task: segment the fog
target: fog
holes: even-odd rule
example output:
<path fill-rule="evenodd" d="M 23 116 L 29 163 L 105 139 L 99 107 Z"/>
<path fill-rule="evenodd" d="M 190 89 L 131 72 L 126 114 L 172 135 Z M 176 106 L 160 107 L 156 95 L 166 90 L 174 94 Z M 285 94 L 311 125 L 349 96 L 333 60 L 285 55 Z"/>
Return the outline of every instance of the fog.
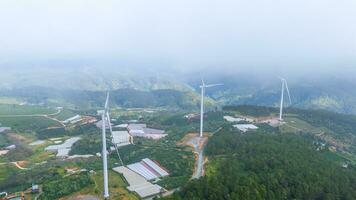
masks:
<path fill-rule="evenodd" d="M 341 70 L 348 71 L 356 68 L 356 0 L 304 0 L 294 1 L 272 0 L 221 0 L 217 1 L 205 0 L 176 0 L 172 1 L 160 0 L 122 0 L 118 1 L 70 0 L 51 1 L 45 0 L 1 0 L 0 5 L 0 66 L 4 74 L 6 68 L 21 67 L 25 68 L 38 67 L 60 68 L 64 69 L 80 67 L 93 68 L 104 68 L 114 70 L 143 70 L 175 72 L 182 74 L 189 74 L 214 72 L 225 73 L 250 71 L 259 75 L 269 71 L 276 74 L 285 74 L 314 75 L 318 73 L 334 73 Z"/>

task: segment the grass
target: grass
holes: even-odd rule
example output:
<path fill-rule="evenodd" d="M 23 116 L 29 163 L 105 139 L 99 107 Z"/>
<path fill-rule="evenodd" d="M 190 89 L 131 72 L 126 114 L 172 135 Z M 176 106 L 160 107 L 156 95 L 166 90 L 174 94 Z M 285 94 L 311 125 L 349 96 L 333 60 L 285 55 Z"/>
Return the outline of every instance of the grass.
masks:
<path fill-rule="evenodd" d="M 5 134 L 1 133 L 0 134 L 0 148 L 3 147 L 5 147 L 11 144 L 10 140 L 8 138 Z"/>
<path fill-rule="evenodd" d="M 57 127 L 62 127 L 60 126 L 62 125 L 57 122 L 47 118 L 43 117 L 6 117 L 0 116 L 0 123 L 4 126 L 8 126 L 15 130 L 20 131 L 27 131 L 31 132 L 54 126 Z"/>
<path fill-rule="evenodd" d="M 341 152 L 343 153 L 336 152 L 339 156 L 345 159 L 351 163 L 352 165 L 356 165 L 356 155 L 346 152 Z"/>
<path fill-rule="evenodd" d="M 288 123 L 286 124 L 285 124 L 280 127 L 280 131 L 283 133 L 294 132 L 304 131 L 315 135 L 322 133 L 327 133 L 331 134 L 334 132 L 324 127 L 316 127 L 298 118 L 296 118 L 292 115 L 287 115 L 289 116 L 284 119 Z M 356 165 L 356 156 L 353 154 L 346 152 L 334 152 L 326 151 L 321 153 L 329 159 L 338 162 L 343 163 L 347 161 L 353 165 Z"/>
<path fill-rule="evenodd" d="M 331 131 L 325 128 L 317 128 L 304 121 L 297 118 L 295 117 L 289 116 L 284 119 L 287 123 L 283 125 L 280 127 L 280 131 L 283 133 L 290 132 L 296 132 L 303 131 L 315 134 L 318 134 L 322 132 L 331 132 Z"/>
<path fill-rule="evenodd" d="M 22 102 L 17 99 L 18 98 L 8 97 L 0 97 L 0 104 L 19 104 Z"/>
<path fill-rule="evenodd" d="M 30 162 L 29 164 L 40 163 L 44 161 L 49 160 L 51 158 L 55 157 L 55 154 L 50 152 L 45 151 L 45 147 L 46 147 L 51 144 L 49 142 L 45 142 L 44 144 L 36 146 L 31 146 L 33 151 L 33 155 L 32 155 L 26 160 Z"/>
<path fill-rule="evenodd" d="M 56 110 L 49 108 L 41 106 L 23 105 L 18 105 L 14 104 L 10 105 L 11 104 L 0 104 L 0 115 L 33 115 L 46 114 L 50 114 L 56 112 Z"/>
<path fill-rule="evenodd" d="M 322 154 L 322 155 L 327 158 L 333 161 L 340 163 L 340 164 L 345 162 L 349 159 L 345 159 L 343 155 L 341 153 L 328 151 L 324 151 L 320 153 Z"/>
<path fill-rule="evenodd" d="M 67 119 L 76 115 L 76 113 L 72 111 L 67 109 L 63 109 L 59 114 L 55 116 L 55 118 L 61 121 L 63 121 Z"/>
<path fill-rule="evenodd" d="M 12 174 L 15 172 L 20 171 L 12 164 L 0 164 L 0 182 L 4 181 L 7 178 Z"/>

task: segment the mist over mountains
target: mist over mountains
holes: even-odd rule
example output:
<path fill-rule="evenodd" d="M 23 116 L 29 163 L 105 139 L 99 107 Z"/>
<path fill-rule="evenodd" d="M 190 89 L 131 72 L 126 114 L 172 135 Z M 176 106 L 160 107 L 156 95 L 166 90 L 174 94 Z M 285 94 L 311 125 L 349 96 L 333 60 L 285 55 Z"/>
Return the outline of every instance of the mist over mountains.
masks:
<path fill-rule="evenodd" d="M 100 67 L 85 66 L 81 67 L 73 67 L 76 63 L 71 62 L 67 63 L 55 63 L 50 65 L 52 67 L 15 67 L 3 69 L 0 75 L 0 91 L 3 96 L 16 96 L 39 103 L 46 99 L 56 99 L 65 97 L 64 99 L 75 104 L 81 100 L 85 102 L 97 102 L 98 107 L 103 91 L 112 90 L 123 94 L 116 103 L 121 106 L 136 107 L 163 106 L 167 105 L 184 108 L 190 108 L 198 106 L 199 85 L 203 77 L 207 83 L 223 83 L 223 86 L 208 89 L 205 93 L 218 105 L 231 105 L 244 104 L 270 106 L 278 106 L 280 95 L 280 82 L 277 75 L 271 72 L 242 70 L 216 69 L 205 70 L 201 73 L 196 69 L 179 70 L 174 68 L 154 67 L 116 67 L 112 66 Z M 288 81 L 292 97 L 292 106 L 301 108 L 324 109 L 351 114 L 356 114 L 356 94 L 354 90 L 356 83 L 352 78 L 353 70 L 342 70 L 338 72 L 332 71 L 316 73 L 310 73 L 306 71 L 302 73 L 281 73 Z M 137 100 L 130 104 L 136 98 L 151 99 L 150 103 L 144 103 Z M 87 98 L 79 98 L 84 91 Z M 173 96 L 179 97 L 177 101 L 171 98 Z M 30 97 L 37 93 L 37 98 Z M 178 101 L 182 104 L 171 103 Z M 41 63 L 45 66 L 49 63 Z M 196 100 L 188 103 L 183 101 L 191 101 Z"/>

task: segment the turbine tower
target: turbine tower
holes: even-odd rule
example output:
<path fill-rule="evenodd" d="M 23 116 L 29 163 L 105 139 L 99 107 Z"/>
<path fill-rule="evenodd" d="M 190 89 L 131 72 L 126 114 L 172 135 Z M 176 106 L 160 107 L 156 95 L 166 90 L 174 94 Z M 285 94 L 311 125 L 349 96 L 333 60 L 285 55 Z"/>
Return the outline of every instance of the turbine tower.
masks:
<path fill-rule="evenodd" d="M 107 115 L 108 117 L 108 107 L 109 95 L 109 91 L 107 94 L 104 110 L 102 113 L 102 152 L 103 168 L 104 186 L 104 199 L 109 199 L 108 179 L 108 172 L 107 160 L 107 156 L 106 137 L 106 121 L 108 120 Z M 108 123 L 110 124 L 110 120 Z"/>
<path fill-rule="evenodd" d="M 289 104 L 291 104 L 291 98 L 288 86 L 286 79 L 282 78 L 281 79 L 282 84 L 281 93 L 280 107 L 279 120 L 279 121 L 283 121 L 283 114 L 284 98 L 284 89 L 286 89 L 288 96 L 289 100 Z"/>
<path fill-rule="evenodd" d="M 106 117 L 108 122 L 109 122 L 109 129 L 111 136 L 112 141 L 113 139 L 113 131 L 111 123 L 111 119 L 109 113 L 109 91 L 107 94 L 107 99 L 105 105 L 106 114 L 105 117 Z M 124 165 L 118 150 L 118 147 L 116 143 L 113 143 L 114 146 L 119 159 L 122 166 Z"/>
<path fill-rule="evenodd" d="M 201 105 L 200 112 L 200 137 L 203 137 L 203 126 L 204 110 L 204 101 L 205 89 L 211 87 L 223 85 L 224 84 L 209 84 L 207 85 L 205 84 L 203 78 L 202 81 L 202 85 L 200 86 L 201 90 L 201 103 L 200 107 Z"/>

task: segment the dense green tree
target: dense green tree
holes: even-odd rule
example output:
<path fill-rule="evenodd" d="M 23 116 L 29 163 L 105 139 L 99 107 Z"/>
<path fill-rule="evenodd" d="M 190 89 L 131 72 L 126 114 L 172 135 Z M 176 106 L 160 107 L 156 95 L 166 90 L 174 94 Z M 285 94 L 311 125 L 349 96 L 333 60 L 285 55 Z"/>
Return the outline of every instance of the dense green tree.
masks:
<path fill-rule="evenodd" d="M 234 199 L 241 199 L 245 200 L 252 199 L 321 199 L 356 199 L 356 171 L 353 167 L 346 169 L 341 167 L 339 164 L 324 157 L 314 148 L 310 140 L 297 135 L 287 134 L 280 134 L 276 132 L 272 134 L 250 133 L 243 135 L 226 130 L 213 136 L 209 141 L 207 147 L 207 153 L 210 159 L 206 176 L 198 180 L 193 180 L 186 185 L 178 192 L 168 199 L 203 199 L 207 200 Z"/>

